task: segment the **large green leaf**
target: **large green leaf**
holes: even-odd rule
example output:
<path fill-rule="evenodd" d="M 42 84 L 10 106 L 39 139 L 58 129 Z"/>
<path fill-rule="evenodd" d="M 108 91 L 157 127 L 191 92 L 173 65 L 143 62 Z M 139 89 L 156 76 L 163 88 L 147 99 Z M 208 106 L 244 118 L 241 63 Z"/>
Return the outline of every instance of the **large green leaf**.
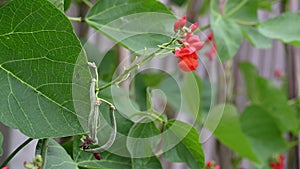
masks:
<path fill-rule="evenodd" d="M 260 24 L 258 28 L 259 32 L 265 36 L 270 38 L 277 39 L 278 39 L 286 43 L 288 43 L 296 45 L 296 46 L 300 46 L 300 28 L 299 24 L 300 20 L 300 13 L 295 13 L 287 12 L 276 17 L 265 21 Z"/>
<path fill-rule="evenodd" d="M 160 141 L 160 130 L 155 126 L 154 122 L 150 121 L 147 117 L 144 117 L 140 122 L 133 125 L 128 135 L 127 142 L 127 146 L 132 158 L 133 157 L 136 158 L 149 157 L 153 156 L 156 148 Z"/>
<path fill-rule="evenodd" d="M 268 160 L 272 155 L 277 153 L 281 153 L 287 150 L 288 146 L 287 142 L 283 137 L 281 132 L 276 124 L 276 123 L 269 113 L 259 106 L 248 106 L 244 111 L 241 116 L 241 124 L 243 132 L 245 133 L 249 140 L 251 145 L 259 158 L 266 164 L 268 164 Z"/>
<path fill-rule="evenodd" d="M 47 149 L 45 165 L 45 169 L 54 169 L 52 168 L 59 169 L 78 169 L 77 165 L 72 159 L 62 146 L 52 139 L 50 139 L 48 145 L 47 144 Z M 42 142 L 39 142 L 37 146 L 37 154 L 41 154 L 41 146 Z"/>
<path fill-rule="evenodd" d="M 181 106 L 181 100 L 182 98 L 179 84 L 178 83 L 178 78 L 179 80 L 178 74 L 177 74 L 173 76 L 169 76 L 162 80 L 158 87 L 156 88 L 162 90 L 164 93 L 165 98 L 160 98 L 162 99 L 166 99 L 167 103 L 175 110 L 180 110 Z"/>
<path fill-rule="evenodd" d="M 227 104 L 226 103 L 225 107 L 222 105 L 217 106 L 209 113 L 205 127 L 215 134 L 214 135 L 224 144 L 233 150 L 240 155 L 240 156 L 245 157 L 254 162 L 259 162 L 259 161 L 250 144 L 247 138 L 244 133 L 243 133 L 240 125 L 239 118 L 237 111 L 237 110 L 233 105 Z M 217 128 L 215 128 L 215 124 L 218 124 Z M 219 118 L 221 115 L 221 119 Z"/>
<path fill-rule="evenodd" d="M 20 129 L 25 134 L 33 138 L 56 137 L 72 135 L 83 132 L 76 113 L 74 109 L 72 93 L 72 85 L 74 83 L 77 93 L 88 98 L 88 92 L 87 88 L 90 80 L 90 76 L 85 55 L 81 52 L 82 48 L 67 17 L 48 1 L 40 0 L 14 0 L 9 3 L 0 9 L 0 41 L 1 45 L 0 56 L 0 102 L 3 106 L 0 107 L 0 120 L 7 125 L 11 127 Z M 72 81 L 74 73 L 75 81 Z M 78 102 L 82 102 L 79 98 Z M 84 121 L 86 119 L 80 118 Z"/>
<path fill-rule="evenodd" d="M 56 6 L 59 10 L 64 11 L 64 0 L 49 0 L 52 4 Z"/>
<path fill-rule="evenodd" d="M 141 158 L 133 158 L 132 161 L 132 169 L 145 169 L 143 168 L 148 169 L 162 169 L 162 167 L 161 163 L 157 157 L 155 156 L 151 156 L 153 157 Z"/>
<path fill-rule="evenodd" d="M 241 26 L 242 31 L 244 36 L 250 43 L 250 44 L 256 48 L 270 48 L 272 45 L 271 40 L 268 38 L 264 36 L 260 33 L 256 27 L 248 26 Z"/>
<path fill-rule="evenodd" d="M 98 161 L 92 160 L 94 161 L 83 161 L 78 163 L 78 165 L 80 168 L 95 169 L 132 169 L 130 165 L 121 161 L 117 162 L 116 161 L 112 161 L 102 160 Z"/>
<path fill-rule="evenodd" d="M 0 133 L 0 158 L 2 156 L 3 152 L 2 146 L 3 140 L 3 136 L 1 132 Z"/>
<path fill-rule="evenodd" d="M 217 49 L 218 54 L 221 61 L 225 61 L 234 57 L 238 50 L 242 41 L 242 34 L 239 26 L 232 20 L 224 17 L 219 13 L 218 2 L 217 0 L 212 0 L 211 2 L 210 17 L 211 23 L 211 27 L 213 31 Z"/>
<path fill-rule="evenodd" d="M 243 62 L 245 63 L 240 63 L 240 67 L 242 71 L 246 83 L 247 91 L 247 95 L 250 101 L 254 104 L 263 106 L 276 121 L 278 125 L 282 131 L 291 131 L 297 133 L 299 126 L 297 119 L 297 115 L 295 111 L 288 105 L 288 101 L 286 96 L 284 92 L 278 88 L 270 81 L 266 79 L 259 76 L 257 71 L 255 67 L 251 64 L 247 62 Z"/>
<path fill-rule="evenodd" d="M 192 119 L 197 120 L 200 124 L 201 120 L 201 111 L 202 113 L 201 106 L 201 102 L 200 97 L 201 99 L 202 85 L 201 80 L 199 76 L 197 74 L 193 73 L 186 73 L 184 77 L 183 85 L 182 90 L 183 100 L 184 102 L 187 106 L 192 116 Z"/>
<path fill-rule="evenodd" d="M 170 37 L 173 33 L 173 29 L 172 26 L 175 21 L 175 18 L 165 6 L 159 2 L 155 0 L 101 0 L 96 3 L 89 11 L 85 20 L 88 24 L 92 26 L 96 29 L 109 37 L 115 41 L 118 42 L 134 52 L 141 54 L 145 53 L 145 48 L 147 48 L 146 53 L 152 52 L 151 48 L 152 49 L 158 48 L 157 45 L 170 41 Z"/>
<path fill-rule="evenodd" d="M 236 19 L 240 21 L 249 22 L 256 22 L 257 20 L 257 14 L 258 4 L 258 0 L 227 0 L 225 5 L 224 8 L 224 16 L 232 19 Z"/>
<path fill-rule="evenodd" d="M 203 169 L 205 164 L 204 155 L 204 153 L 201 145 L 199 141 L 200 141 L 199 135 L 197 131 L 197 130 L 190 125 L 186 123 L 179 121 L 175 120 L 171 120 L 166 124 L 166 128 L 164 132 L 163 138 L 163 142 L 162 146 L 164 153 L 163 155 L 166 160 L 172 162 L 183 162 L 187 164 L 191 169 Z"/>

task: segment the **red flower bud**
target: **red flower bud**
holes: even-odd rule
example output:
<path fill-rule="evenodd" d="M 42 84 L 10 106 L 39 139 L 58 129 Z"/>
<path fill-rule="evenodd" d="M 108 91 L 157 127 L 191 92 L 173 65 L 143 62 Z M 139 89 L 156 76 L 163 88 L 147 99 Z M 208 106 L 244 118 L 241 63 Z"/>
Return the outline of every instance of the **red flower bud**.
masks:
<path fill-rule="evenodd" d="M 94 157 L 98 160 L 101 160 L 102 159 L 99 153 L 93 153 Z"/>
<path fill-rule="evenodd" d="M 209 33 L 205 42 L 208 42 L 213 40 L 214 39 L 214 35 L 211 31 L 210 34 Z"/>
<path fill-rule="evenodd" d="M 183 17 L 177 20 L 174 24 L 174 31 L 177 32 L 178 30 L 183 28 L 186 24 L 186 16 L 183 16 Z"/>
<path fill-rule="evenodd" d="M 191 32 L 194 32 L 198 27 L 198 23 L 197 22 L 195 23 L 191 25 L 190 24 L 189 30 L 190 28 Z"/>

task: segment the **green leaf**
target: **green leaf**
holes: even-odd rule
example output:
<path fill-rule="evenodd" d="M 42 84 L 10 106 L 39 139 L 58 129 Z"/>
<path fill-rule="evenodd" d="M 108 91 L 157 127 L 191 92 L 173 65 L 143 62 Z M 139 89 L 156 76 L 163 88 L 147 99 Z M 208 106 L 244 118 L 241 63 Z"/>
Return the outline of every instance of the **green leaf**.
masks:
<path fill-rule="evenodd" d="M 160 141 L 160 130 L 155 126 L 154 122 L 150 121 L 150 119 L 146 117 L 145 116 L 142 120 L 137 123 L 134 124 L 130 130 L 127 140 L 127 147 L 131 155 L 131 157 L 136 158 L 149 157 L 153 156 L 155 150 Z"/>
<path fill-rule="evenodd" d="M 202 87 L 202 83 L 200 78 L 197 74 L 193 73 L 186 73 L 184 77 L 182 90 L 183 100 L 184 102 L 187 106 L 191 114 L 193 119 L 198 121 L 199 123 L 201 120 L 201 102 L 200 98 L 201 98 Z"/>
<path fill-rule="evenodd" d="M 112 161 L 103 160 L 97 161 L 93 160 L 95 161 L 83 161 L 78 163 L 78 165 L 80 168 L 95 169 L 131 169 L 131 165 L 127 164 L 127 163 Z"/>
<path fill-rule="evenodd" d="M 72 1 L 73 0 L 64 0 L 64 11 L 67 11 L 71 5 Z"/>
<path fill-rule="evenodd" d="M 297 119 L 297 115 L 295 111 L 288 105 L 288 101 L 285 92 L 276 87 L 272 82 L 266 79 L 259 76 L 257 71 L 255 67 L 250 63 L 244 62 L 245 63 L 240 63 L 240 67 L 244 76 L 246 84 L 247 91 L 247 95 L 250 101 L 254 104 L 260 105 L 264 107 L 275 120 L 278 125 L 283 132 L 287 131 L 291 131 L 297 134 L 299 126 Z"/>
<path fill-rule="evenodd" d="M 190 125 L 186 123 L 179 121 L 175 120 L 171 120 L 166 124 L 166 128 L 163 134 L 163 142 L 162 146 L 163 150 L 165 153 L 163 155 L 166 160 L 172 162 L 183 162 L 187 164 L 191 169 L 204 169 L 205 162 L 204 157 L 204 153 L 201 145 L 199 141 L 200 141 L 199 135 L 196 129 L 194 128 Z"/>
<path fill-rule="evenodd" d="M 259 162 L 258 158 L 254 152 L 247 138 L 243 132 L 242 131 L 237 110 L 233 105 L 228 104 L 224 105 L 219 105 L 217 106 L 209 113 L 205 127 L 215 134 L 215 136 L 224 144 L 233 150 L 240 155 L 240 156 L 245 157 L 254 162 Z M 215 128 L 215 124 L 218 124 L 217 128 Z"/>
<path fill-rule="evenodd" d="M 0 133 L 0 158 L 3 154 L 3 150 L 2 148 L 3 140 L 3 136 L 1 132 Z"/>
<path fill-rule="evenodd" d="M 49 0 L 52 4 L 56 6 L 59 10 L 64 11 L 64 0 Z"/>
<path fill-rule="evenodd" d="M 272 6 L 274 2 L 277 2 L 277 0 L 260 0 L 258 5 L 260 9 L 266 10 L 271 12 L 272 10 Z"/>
<path fill-rule="evenodd" d="M 48 145 L 46 156 L 45 167 L 45 169 L 55 168 L 56 169 L 78 169 L 77 165 L 72 159 L 62 146 L 52 139 L 50 139 Z M 41 150 L 41 142 L 39 142 L 36 149 L 37 149 L 37 154 L 40 154 Z"/>
<path fill-rule="evenodd" d="M 143 158 L 133 158 L 132 161 L 132 169 L 162 169 L 162 166 L 159 160 L 156 156 L 151 156 L 153 157 Z"/>
<path fill-rule="evenodd" d="M 269 19 L 261 23 L 258 28 L 259 32 L 265 36 L 270 38 L 282 40 L 285 43 L 289 43 L 298 46 L 300 46 L 300 28 L 298 24 L 300 20 L 300 13 L 294 13 L 288 12 L 271 19 Z"/>
<path fill-rule="evenodd" d="M 33 138 L 58 137 L 73 135 L 84 132 L 78 120 L 86 121 L 87 118 L 78 116 L 75 111 L 73 99 L 78 101 L 79 106 L 86 115 L 89 109 L 88 89 L 91 76 L 87 64 L 86 56 L 81 52 L 82 48 L 80 43 L 73 31 L 72 26 L 68 18 L 48 1 L 40 0 L 14 0 L 9 3 L 0 9 L 0 42 L 2 45 L 0 52 L 0 102 L 3 106 L 0 107 L 0 121 L 12 128 L 17 128 L 26 135 Z M 72 87 L 76 92 L 72 93 Z M 87 103 L 84 107 L 83 103 Z"/>
<path fill-rule="evenodd" d="M 224 9 L 224 16 L 232 19 L 236 19 L 241 21 L 250 22 L 256 22 L 257 20 L 257 14 L 258 4 L 258 0 L 227 0 Z"/>
<path fill-rule="evenodd" d="M 172 0 L 170 1 L 179 6 L 183 6 L 187 1 L 188 0 Z"/>
<path fill-rule="evenodd" d="M 181 96 L 180 87 L 178 83 L 178 75 L 173 75 L 175 76 L 169 76 L 162 80 L 158 87 L 156 88 L 162 90 L 164 93 L 165 98 L 161 98 L 161 99 L 165 99 L 166 98 L 168 100 L 166 100 L 168 104 L 169 105 L 174 109 L 178 111 L 181 107 Z"/>
<path fill-rule="evenodd" d="M 139 1 L 141 0 L 103 0 L 97 2 L 89 11 L 85 20 L 87 23 L 99 31 L 112 39 L 116 42 L 139 54 L 150 53 L 155 49 L 157 49 L 159 45 L 168 42 L 173 33 L 173 24 L 176 19 L 164 5 L 159 2 L 155 0 Z"/>
<path fill-rule="evenodd" d="M 144 72 L 136 75 L 134 78 L 135 92 L 134 90 L 135 95 L 135 99 L 136 101 L 139 105 L 142 111 L 146 111 L 147 110 L 146 99 L 147 87 L 154 88 L 158 86 L 164 78 L 165 78 L 166 74 L 162 72 Z"/>
<path fill-rule="evenodd" d="M 257 29 L 257 28 L 250 26 L 241 26 L 242 31 L 244 36 L 250 43 L 250 44 L 256 48 L 269 48 L 273 45 L 272 44 L 270 40 L 270 39 L 262 35 Z"/>
<path fill-rule="evenodd" d="M 243 132 L 245 133 L 249 140 L 251 145 L 259 158 L 266 164 L 268 164 L 268 160 L 272 155 L 277 153 L 281 153 L 287 150 L 288 146 L 287 142 L 282 136 L 282 134 L 272 116 L 260 106 L 248 106 L 244 111 L 241 116 L 241 124 Z"/>
<path fill-rule="evenodd" d="M 218 9 L 217 0 L 212 0 L 211 5 L 210 13 L 211 27 L 214 34 L 214 37 L 216 44 L 218 54 L 221 61 L 225 61 L 234 57 L 238 50 L 242 41 L 242 35 L 240 29 L 240 27 L 233 21 L 229 19 L 225 18 L 223 18 L 220 14 Z"/>

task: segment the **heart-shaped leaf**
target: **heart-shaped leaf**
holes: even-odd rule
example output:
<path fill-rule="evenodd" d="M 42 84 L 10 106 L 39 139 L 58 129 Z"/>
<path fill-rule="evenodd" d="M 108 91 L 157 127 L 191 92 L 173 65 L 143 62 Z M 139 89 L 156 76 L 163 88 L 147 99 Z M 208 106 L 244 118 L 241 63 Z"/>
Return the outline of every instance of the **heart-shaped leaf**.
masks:
<path fill-rule="evenodd" d="M 241 116 L 241 126 L 243 131 L 249 140 L 250 143 L 257 155 L 264 164 L 268 164 L 268 160 L 272 155 L 277 153 L 281 153 L 287 150 L 288 145 L 286 141 L 283 137 L 279 129 L 271 115 L 260 106 L 248 106 L 244 111 Z"/>
<path fill-rule="evenodd" d="M 205 127 L 209 129 L 221 142 L 233 150 L 241 156 L 245 157 L 255 162 L 259 162 L 259 161 L 250 144 L 246 136 L 242 131 L 239 120 L 239 117 L 237 113 L 237 109 L 233 106 L 228 104 L 224 105 L 219 105 L 213 108 L 213 110 L 209 113 Z M 217 128 L 215 128 L 215 124 L 218 124 Z"/>
<path fill-rule="evenodd" d="M 265 36 L 270 38 L 277 39 L 278 39 L 286 43 L 295 44 L 293 45 L 300 46 L 300 28 L 298 24 L 300 20 L 300 13 L 296 13 L 288 12 L 271 19 L 269 19 L 261 23 L 258 28 L 259 32 Z"/>
<path fill-rule="evenodd" d="M 159 45 L 168 42 L 173 33 L 173 24 L 176 18 L 172 15 L 168 9 L 161 3 L 155 0 L 108 0 L 101 0 L 96 3 L 89 11 L 85 20 L 88 24 L 92 26 L 99 31 L 114 40 L 114 41 L 123 45 L 129 49 L 137 53 L 142 54 L 148 53 L 153 51 L 153 49 L 157 49 Z"/>
<path fill-rule="evenodd" d="M 0 56 L 0 102 L 3 106 L 0 107 L 0 121 L 13 128 L 17 128 L 26 135 L 33 138 L 57 137 L 73 135 L 84 132 L 78 120 L 86 121 L 86 118 L 79 117 L 75 111 L 73 101 L 74 93 L 72 93 L 72 85 L 80 97 L 77 101 L 82 104 L 87 103 L 86 108 L 89 104 L 88 95 L 88 84 L 91 78 L 87 64 L 86 56 L 81 52 L 82 48 L 80 43 L 73 31 L 72 25 L 66 16 L 48 1 L 38 0 L 13 0 L 0 9 L 0 41 L 1 45 Z M 82 103 L 82 99 L 88 99 Z"/>
<path fill-rule="evenodd" d="M 172 162 L 183 162 L 187 164 L 191 169 L 204 169 L 205 162 L 204 157 L 204 153 L 202 147 L 200 143 L 200 138 L 198 133 L 196 129 L 194 128 L 189 124 L 179 121 L 175 120 L 171 120 L 166 124 L 166 128 L 163 135 L 163 142 L 162 146 L 165 153 L 163 155 L 166 160 Z"/>
<path fill-rule="evenodd" d="M 45 167 L 45 169 L 49 169 L 53 168 L 58 169 L 78 169 L 77 165 L 72 159 L 63 147 L 54 140 L 53 139 L 49 139 L 48 145 L 45 146 L 47 146 L 46 159 L 44 163 Z M 39 141 L 36 149 L 37 154 L 41 154 L 42 145 L 42 141 Z"/>

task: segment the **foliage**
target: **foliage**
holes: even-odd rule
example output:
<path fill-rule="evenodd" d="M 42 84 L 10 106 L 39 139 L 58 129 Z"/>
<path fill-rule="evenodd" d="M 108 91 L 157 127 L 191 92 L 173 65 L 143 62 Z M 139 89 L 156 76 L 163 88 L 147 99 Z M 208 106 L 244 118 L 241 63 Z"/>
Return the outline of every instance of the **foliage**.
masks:
<path fill-rule="evenodd" d="M 286 44 L 300 46 L 300 30 L 297 21 L 300 17 L 299 13 L 286 12 L 276 17 L 263 21 L 259 20 L 257 15 L 258 9 L 271 10 L 273 0 L 227 0 L 221 9 L 218 0 L 205 0 L 199 14 L 205 14 L 207 10 L 211 21 L 210 25 L 199 28 L 197 23 L 187 24 L 185 16 L 177 20 L 167 6 L 155 0 L 102 0 L 92 4 L 86 0 L 77 2 L 91 7 L 84 18 L 71 18 L 64 13 L 70 6 L 71 0 L 15 0 L 0 2 L 0 92 L 0 121 L 9 127 L 20 130 L 25 135 L 39 140 L 36 150 L 37 155 L 41 154 L 43 159 L 43 168 L 77 169 L 82 168 L 105 169 L 128 168 L 138 169 L 143 168 L 152 169 L 163 168 L 160 160 L 185 163 L 190 169 L 205 169 L 206 165 L 199 132 L 204 127 L 211 131 L 218 140 L 231 149 L 240 157 L 247 158 L 259 168 L 268 168 L 272 155 L 286 152 L 294 145 L 282 136 L 288 133 L 295 136 L 299 133 L 299 100 L 288 100 L 285 91 L 277 87 L 269 80 L 260 76 L 255 67 L 249 63 L 240 63 L 240 69 L 244 77 L 249 104 L 240 114 L 234 105 L 227 103 L 217 105 L 210 111 L 211 101 L 215 96 L 214 85 L 198 76 L 196 72 L 189 72 L 196 70 L 199 62 L 198 56 L 209 42 L 218 53 L 220 61 L 227 61 L 234 58 L 244 38 L 256 48 L 270 48 L 272 39 L 279 40 Z M 118 47 L 113 47 L 104 53 L 99 52 L 96 46 L 77 37 L 69 20 L 83 21 L 88 25 L 112 40 L 116 44 L 124 46 L 132 52 L 131 64 L 123 69 L 118 68 Z M 185 72 L 169 72 L 146 70 L 138 72 L 139 68 L 154 58 L 173 52 L 178 61 L 178 67 Z M 210 27 L 212 31 L 211 37 L 202 41 L 196 33 Z M 129 90 L 118 87 L 128 76 L 132 78 Z M 56 142 L 53 138 L 71 136 L 69 141 L 62 145 Z M 189 123 L 175 119 L 182 113 L 186 113 Z M 182 0 L 171 1 L 180 6 L 189 2 Z M 158 101 L 164 107 L 161 111 L 154 101 Z M 0 132 L 0 147 L 4 138 Z M 0 166 L 5 167 L 9 159 Z M 0 155 L 4 154 L 1 146 Z"/>

